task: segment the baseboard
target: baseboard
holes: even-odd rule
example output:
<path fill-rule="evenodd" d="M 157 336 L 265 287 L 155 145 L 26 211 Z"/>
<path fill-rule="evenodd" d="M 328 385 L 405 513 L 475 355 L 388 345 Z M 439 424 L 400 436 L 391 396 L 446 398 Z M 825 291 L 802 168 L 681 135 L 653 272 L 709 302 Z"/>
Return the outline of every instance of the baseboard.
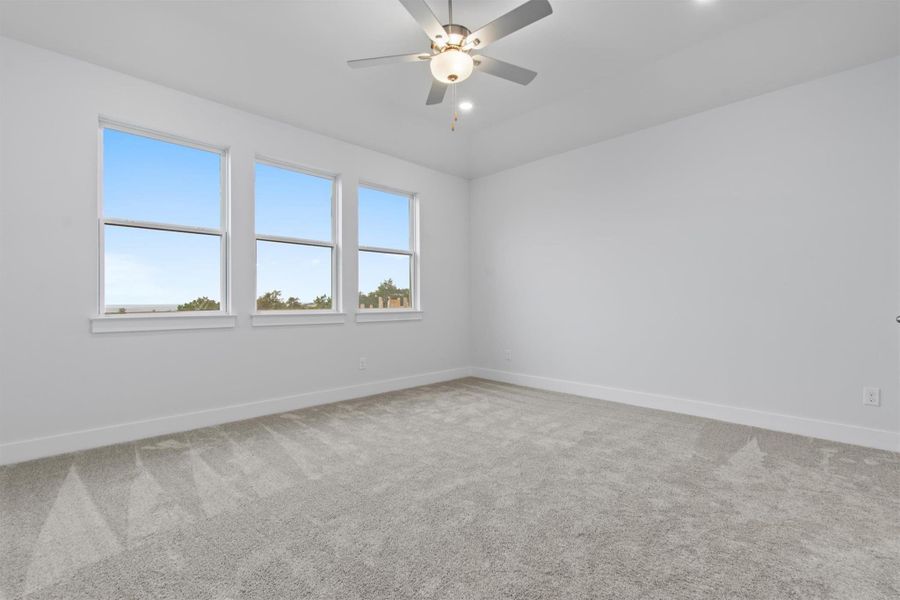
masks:
<path fill-rule="evenodd" d="M 308 392 L 295 395 L 126 423 L 0 444 L 0 464 L 11 464 L 29 460 L 179 432 L 330 403 L 456 379 L 471 375 L 471 368 L 461 367 L 331 389 Z"/>
<path fill-rule="evenodd" d="M 900 432 L 868 428 L 700 401 L 670 396 L 512 372 L 473 367 L 472 375 L 486 379 L 552 391 L 707 418 L 733 423 L 884 450 L 900 452 Z"/>
<path fill-rule="evenodd" d="M 456 379 L 472 375 L 486 379 L 689 415 L 879 449 L 900 452 L 900 433 L 730 406 L 658 394 L 477 367 L 463 367 L 390 379 L 205 410 L 0 444 L 0 464 L 11 464 L 34 459 L 200 428 L 324 404 Z"/>

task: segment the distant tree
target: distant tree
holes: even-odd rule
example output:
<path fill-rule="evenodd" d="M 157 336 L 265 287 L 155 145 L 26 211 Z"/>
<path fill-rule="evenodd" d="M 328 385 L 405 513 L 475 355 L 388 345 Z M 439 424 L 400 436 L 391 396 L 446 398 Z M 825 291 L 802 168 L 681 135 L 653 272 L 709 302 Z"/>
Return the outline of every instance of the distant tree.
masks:
<path fill-rule="evenodd" d="M 392 278 L 388 278 L 379 284 L 375 291 L 376 295 L 382 296 L 393 297 L 402 292 L 393 282 Z"/>
<path fill-rule="evenodd" d="M 332 308 L 332 301 L 331 297 L 323 294 L 323 295 L 318 296 L 313 300 L 311 308 L 316 309 L 328 309 Z"/>
<path fill-rule="evenodd" d="M 272 290 L 257 298 L 257 310 L 295 310 L 318 309 L 326 309 L 331 308 L 332 303 L 331 296 L 323 295 L 317 297 L 310 303 L 304 303 L 297 297 L 288 297 L 285 301 L 282 297 L 282 292 L 279 290 Z"/>
<path fill-rule="evenodd" d="M 257 310 L 282 310 L 286 307 L 286 303 L 281 297 L 281 291 L 277 290 L 273 290 L 263 294 L 263 295 L 257 298 Z M 291 298 L 292 301 L 297 299 Z"/>
<path fill-rule="evenodd" d="M 390 277 L 380 283 L 375 290 L 366 294 L 359 292 L 359 304 L 371 308 L 377 308 L 379 305 L 379 297 L 384 305 L 386 307 L 390 299 L 395 299 L 406 298 L 409 303 L 410 292 L 409 288 L 398 288 Z"/>
<path fill-rule="evenodd" d="M 179 304 L 177 307 L 177 311 L 195 311 L 220 310 L 220 303 L 203 296 L 204 297 L 199 297 L 191 301 L 184 304 Z"/>

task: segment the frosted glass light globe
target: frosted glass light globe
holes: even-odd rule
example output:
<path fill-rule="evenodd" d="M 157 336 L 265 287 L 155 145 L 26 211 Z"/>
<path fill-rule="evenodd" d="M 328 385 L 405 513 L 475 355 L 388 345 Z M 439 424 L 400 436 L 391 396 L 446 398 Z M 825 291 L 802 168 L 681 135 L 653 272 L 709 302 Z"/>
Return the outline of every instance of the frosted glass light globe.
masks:
<path fill-rule="evenodd" d="M 464 80 L 470 76 L 474 67 L 474 63 L 472 57 L 467 53 L 454 48 L 450 48 L 433 57 L 430 63 L 431 72 L 436 79 L 444 83 L 458 83 Z"/>

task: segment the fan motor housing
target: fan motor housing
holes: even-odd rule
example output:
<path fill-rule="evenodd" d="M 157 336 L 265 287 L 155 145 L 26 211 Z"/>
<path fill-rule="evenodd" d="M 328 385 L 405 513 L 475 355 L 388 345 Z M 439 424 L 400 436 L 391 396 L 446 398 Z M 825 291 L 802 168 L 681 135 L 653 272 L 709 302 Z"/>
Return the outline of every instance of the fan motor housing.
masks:
<path fill-rule="evenodd" d="M 432 42 L 432 48 L 437 51 L 450 47 L 458 48 L 462 46 L 462 42 L 470 35 L 471 31 L 464 26 L 456 24 L 446 24 L 442 26 L 446 34 L 446 42 L 442 47 Z"/>

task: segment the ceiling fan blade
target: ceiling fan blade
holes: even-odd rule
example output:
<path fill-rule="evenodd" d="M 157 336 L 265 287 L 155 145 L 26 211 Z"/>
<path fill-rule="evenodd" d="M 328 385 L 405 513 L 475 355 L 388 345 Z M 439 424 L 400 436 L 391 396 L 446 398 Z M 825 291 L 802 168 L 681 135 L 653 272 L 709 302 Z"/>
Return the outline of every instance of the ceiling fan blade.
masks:
<path fill-rule="evenodd" d="M 423 62 L 431 59 L 430 53 L 419 53 L 396 55 L 352 60 L 348 60 L 347 63 L 351 68 L 362 68 L 378 66 L 389 64 L 413 62 Z"/>
<path fill-rule="evenodd" d="M 426 101 L 426 105 L 434 105 L 442 103 L 449 84 L 442 83 L 432 78 L 432 85 Z"/>
<path fill-rule="evenodd" d="M 496 59 L 481 55 L 473 56 L 475 63 L 476 70 L 523 85 L 527 85 L 537 76 L 537 72 L 527 69 Z"/>
<path fill-rule="evenodd" d="M 419 24 L 425 32 L 433 41 L 440 42 L 444 41 L 446 33 L 443 27 L 424 0 L 399 0 L 404 7 Z"/>
<path fill-rule="evenodd" d="M 553 13 L 548 0 L 530 0 L 468 35 L 464 43 L 466 47 L 480 49 Z"/>

